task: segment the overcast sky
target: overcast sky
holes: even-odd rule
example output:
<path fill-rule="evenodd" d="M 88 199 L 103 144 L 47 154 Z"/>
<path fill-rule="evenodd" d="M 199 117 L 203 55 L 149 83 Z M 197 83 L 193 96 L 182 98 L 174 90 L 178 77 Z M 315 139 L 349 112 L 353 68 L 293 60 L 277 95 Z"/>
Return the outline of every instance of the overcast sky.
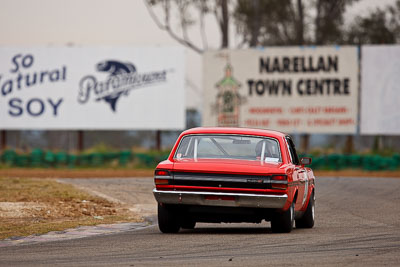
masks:
<path fill-rule="evenodd" d="M 23 46 L 62 45 L 70 44 L 79 45 L 112 45 L 135 46 L 145 46 L 180 45 L 166 33 L 160 30 L 151 19 L 142 0 L 27 0 L 0 0 L 0 45 L 5 46 L 19 45 Z M 188 107 L 201 108 L 202 66 L 201 56 L 188 49 L 186 50 L 187 86 L 186 103 Z M 377 6 L 383 6 L 394 3 L 396 0 L 362 0 L 349 8 L 345 16 L 347 22 L 356 15 L 365 14 Z M 219 30 L 216 26 L 214 18 L 210 16 L 206 21 L 207 31 L 210 48 L 217 49 L 220 42 Z M 232 47 L 239 42 L 232 33 L 231 38 Z M 192 36 L 195 40 L 200 41 L 197 32 L 192 32 Z"/>

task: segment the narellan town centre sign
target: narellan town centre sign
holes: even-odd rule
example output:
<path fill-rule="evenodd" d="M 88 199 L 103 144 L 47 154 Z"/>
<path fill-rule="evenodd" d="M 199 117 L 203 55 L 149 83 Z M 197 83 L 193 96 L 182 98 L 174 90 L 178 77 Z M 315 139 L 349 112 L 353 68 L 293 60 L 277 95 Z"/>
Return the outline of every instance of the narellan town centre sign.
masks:
<path fill-rule="evenodd" d="M 255 93 L 261 95 L 268 92 L 270 95 L 277 94 L 281 91 L 282 95 L 287 94 L 291 95 L 294 86 L 299 95 L 314 95 L 319 94 L 332 95 L 349 94 L 349 78 L 337 79 L 339 78 L 305 79 L 298 79 L 295 87 L 292 79 L 283 79 L 269 80 L 264 80 L 260 79 L 256 80 L 250 79 L 247 81 L 249 88 L 249 94 Z M 304 73 L 302 74 L 313 73 L 338 73 L 338 56 L 328 56 L 320 56 L 316 58 L 312 56 L 304 57 L 271 57 L 260 58 L 259 67 L 260 74 L 270 74 L 277 73 L 284 74 Z"/>
<path fill-rule="evenodd" d="M 9 48 L 1 47 L 0 55 L 0 129 L 154 129 L 163 130 L 183 129 L 185 124 L 184 81 L 184 54 L 182 48 L 84 47 L 80 48 L 62 47 L 20 48 Z"/>
<path fill-rule="evenodd" d="M 210 52 L 206 53 L 204 61 L 204 84 L 205 94 L 203 121 L 205 126 L 233 126 L 267 128 L 276 129 L 288 132 L 309 133 L 356 133 L 357 120 L 358 78 L 358 56 L 356 47 L 286 47 L 275 48 L 240 50 L 227 50 Z"/>

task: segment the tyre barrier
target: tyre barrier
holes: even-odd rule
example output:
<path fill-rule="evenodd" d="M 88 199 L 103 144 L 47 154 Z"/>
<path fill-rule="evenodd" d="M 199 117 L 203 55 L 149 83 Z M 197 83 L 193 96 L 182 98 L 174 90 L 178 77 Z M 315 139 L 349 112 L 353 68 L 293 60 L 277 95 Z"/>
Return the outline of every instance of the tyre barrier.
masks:
<path fill-rule="evenodd" d="M 86 167 L 119 166 L 121 167 L 132 166 L 147 168 L 154 168 L 159 162 L 168 158 L 168 152 L 153 152 L 155 151 L 135 153 L 129 150 L 124 150 L 117 152 L 70 154 L 63 151 L 55 152 L 38 149 L 34 149 L 29 153 L 18 153 L 13 150 L 5 150 L 0 156 L 0 164 L 12 167 L 55 168 L 65 167 L 69 168 Z M 397 170 L 400 166 L 400 154 L 394 154 L 390 157 L 377 155 L 363 155 L 355 154 L 349 155 L 335 154 L 321 155 L 317 156 L 308 154 L 301 154 L 300 157 L 311 157 L 313 163 L 309 166 L 315 170 L 361 169 L 368 171 L 391 170 Z"/>
<path fill-rule="evenodd" d="M 70 168 L 83 167 L 121 166 L 126 166 L 131 163 L 134 164 L 134 160 L 137 158 L 139 162 L 136 164 L 143 166 L 153 167 L 159 162 L 160 158 L 146 154 L 146 158 L 138 157 L 129 150 L 125 150 L 117 152 L 99 153 L 71 154 L 62 151 L 58 152 L 48 151 L 44 151 L 40 149 L 34 149 L 29 153 L 18 153 L 13 150 L 5 150 L 0 156 L 0 164 L 11 167 L 23 167 L 46 168 L 55 168 L 66 167 Z M 168 158 L 167 154 L 162 160 Z"/>
<path fill-rule="evenodd" d="M 397 170 L 400 166 L 400 154 L 395 154 L 389 157 L 388 156 L 372 155 L 353 155 L 331 154 L 327 155 L 315 156 L 307 154 L 301 155 L 301 157 L 312 157 L 312 163 L 310 167 L 315 170 L 331 170 L 354 169 L 360 169 L 368 171 L 391 170 Z"/>

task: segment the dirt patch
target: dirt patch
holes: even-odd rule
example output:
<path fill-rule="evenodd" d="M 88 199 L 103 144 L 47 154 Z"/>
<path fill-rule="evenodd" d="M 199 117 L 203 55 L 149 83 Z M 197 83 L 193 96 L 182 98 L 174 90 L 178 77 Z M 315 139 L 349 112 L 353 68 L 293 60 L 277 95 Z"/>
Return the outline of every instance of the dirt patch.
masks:
<path fill-rule="evenodd" d="M 26 217 L 35 216 L 35 213 L 39 212 L 43 210 L 47 210 L 47 206 L 43 203 L 27 202 L 0 202 L 0 218 L 22 218 Z"/>
<path fill-rule="evenodd" d="M 128 222 L 137 222 L 141 221 L 140 217 L 135 213 L 129 210 L 129 208 L 119 203 L 115 203 L 97 196 L 94 196 L 80 190 L 71 185 L 58 183 L 54 180 L 46 179 L 14 178 L 0 178 L 0 239 L 16 236 L 22 236 L 45 233 L 51 231 L 57 231 L 82 225 L 93 225 L 103 223 Z"/>

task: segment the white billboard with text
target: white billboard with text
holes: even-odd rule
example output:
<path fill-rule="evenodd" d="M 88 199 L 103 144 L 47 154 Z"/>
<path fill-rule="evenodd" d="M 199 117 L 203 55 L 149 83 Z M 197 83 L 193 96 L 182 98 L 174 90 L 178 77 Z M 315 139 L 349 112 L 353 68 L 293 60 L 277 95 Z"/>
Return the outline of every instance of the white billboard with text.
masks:
<path fill-rule="evenodd" d="M 184 129 L 185 123 L 184 82 L 184 49 L 175 47 L 153 48 L 110 47 L 40 47 L 36 48 L 0 47 L 0 129 L 117 129 L 157 129 L 161 130 Z"/>
<path fill-rule="evenodd" d="M 203 126 L 235 126 L 273 129 L 293 133 L 355 133 L 357 128 L 358 66 L 358 51 L 356 47 L 344 46 L 346 47 L 331 46 L 329 47 L 278 47 L 260 49 L 228 50 L 209 52 L 205 54 L 204 63 L 204 85 L 205 93 L 203 119 Z"/>

